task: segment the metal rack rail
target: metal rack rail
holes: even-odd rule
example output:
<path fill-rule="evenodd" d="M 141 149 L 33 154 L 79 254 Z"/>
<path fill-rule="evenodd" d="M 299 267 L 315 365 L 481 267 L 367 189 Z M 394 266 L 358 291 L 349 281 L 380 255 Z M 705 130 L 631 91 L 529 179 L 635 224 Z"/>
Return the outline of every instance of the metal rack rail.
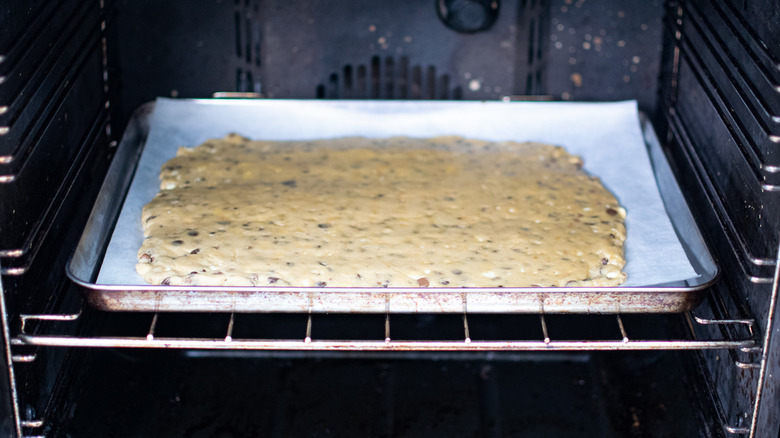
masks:
<path fill-rule="evenodd" d="M 752 319 L 705 319 L 690 312 L 684 315 L 690 332 L 687 338 L 677 339 L 635 339 L 628 334 L 621 315 L 614 315 L 614 337 L 590 340 L 582 339 L 556 339 L 550 336 L 548 317 L 543 314 L 537 315 L 542 337 L 535 339 L 505 340 L 482 340 L 472 338 L 469 314 L 462 313 L 462 335 L 460 339 L 432 340 L 416 340 L 394 339 L 391 335 L 391 313 L 384 314 L 384 339 L 320 339 L 313 336 L 313 314 L 309 313 L 298 337 L 282 339 L 270 338 L 234 338 L 233 333 L 236 326 L 236 313 L 230 314 L 223 336 L 206 338 L 200 337 L 178 337 L 158 336 L 156 333 L 160 320 L 171 314 L 154 313 L 145 333 L 135 336 L 100 336 L 82 337 L 65 335 L 34 333 L 29 329 L 32 323 L 49 321 L 77 323 L 81 316 L 80 312 L 75 314 L 51 315 L 21 315 L 21 331 L 13 341 L 13 345 L 75 347 L 182 349 L 228 350 L 361 351 L 542 351 L 647 350 L 686 350 L 719 349 L 737 350 L 747 354 L 753 353 L 759 345 Z M 739 336 L 703 339 L 698 338 L 694 328 L 698 325 L 730 325 Z M 751 367 L 750 363 L 739 362 L 745 367 Z"/>

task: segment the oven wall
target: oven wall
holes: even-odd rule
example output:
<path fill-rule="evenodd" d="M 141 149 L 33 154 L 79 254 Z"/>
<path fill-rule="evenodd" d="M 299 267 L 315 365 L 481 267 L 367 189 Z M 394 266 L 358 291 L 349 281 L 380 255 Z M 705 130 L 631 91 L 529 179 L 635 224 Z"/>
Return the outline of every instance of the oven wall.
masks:
<path fill-rule="evenodd" d="M 229 1 L 166 2 L 118 0 L 111 48 L 117 60 L 109 72 L 119 81 L 113 100 L 114 129 L 121 130 L 134 109 L 158 96 L 187 97 L 209 97 L 216 92 L 254 92 L 270 98 L 479 99 L 495 100 L 507 96 L 548 97 L 565 100 L 610 100 L 637 99 L 641 110 L 651 114 L 656 107 L 663 10 L 660 0 L 637 2 L 629 8 L 619 1 L 590 2 L 562 0 L 501 0 L 497 22 L 487 30 L 467 35 L 449 28 L 438 18 L 434 0 L 416 0 L 402 3 L 361 0 L 322 1 L 235 0 Z"/>
<path fill-rule="evenodd" d="M 9 338 L 19 331 L 21 314 L 56 312 L 67 310 L 78 311 L 80 300 L 69 288 L 64 273 L 65 264 L 78 239 L 111 158 L 115 144 L 109 128 L 110 110 L 107 94 L 104 24 L 108 18 L 104 2 L 66 0 L 56 2 L 40 1 L 4 2 L 0 9 L 0 168 L 0 266 L 3 301 L 3 325 L 6 349 L 4 367 L 3 402 L 10 396 L 13 415 L 3 417 L 1 428 L 21 430 L 19 420 L 26 426 L 36 425 L 48 408 L 48 404 L 61 385 L 61 368 L 69 353 L 65 350 L 9 346 Z"/>
<path fill-rule="evenodd" d="M 780 44 L 780 5 L 776 2 L 758 2 L 689 0 L 667 3 L 666 8 L 660 99 L 656 120 L 656 125 L 692 208 L 697 214 L 706 238 L 715 253 L 722 271 L 722 278 L 710 295 L 710 306 L 702 306 L 701 316 L 705 318 L 756 318 L 755 332 L 764 350 L 731 352 L 703 351 L 703 360 L 723 409 L 724 423 L 737 430 L 752 427 L 761 436 L 777 436 L 780 425 L 775 409 L 779 405 L 777 379 L 779 346 L 774 321 L 778 283 L 778 245 L 780 237 L 780 184 L 777 148 L 780 137 L 780 87 Z M 757 396 L 763 397 L 759 409 L 754 406 Z M 715 325 L 700 332 L 721 330 Z"/>

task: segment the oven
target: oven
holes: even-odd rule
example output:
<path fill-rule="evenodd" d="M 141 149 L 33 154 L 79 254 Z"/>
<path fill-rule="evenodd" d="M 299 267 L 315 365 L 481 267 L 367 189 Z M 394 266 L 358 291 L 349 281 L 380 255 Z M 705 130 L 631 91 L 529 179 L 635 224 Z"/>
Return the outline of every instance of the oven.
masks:
<path fill-rule="evenodd" d="M 780 158 L 780 5 L 774 1 L 418 0 L 404 2 L 295 0 L 205 0 L 163 3 L 144 0 L 6 2 L 0 9 L 0 313 L 4 338 L 0 404 L 2 436 L 144 436 L 219 437 L 260 436 L 719 436 L 780 437 L 780 332 L 777 301 L 780 248 Z M 223 102 L 375 105 L 504 104 L 636 101 L 647 149 L 659 156 L 654 176 L 673 185 L 669 215 L 686 218 L 675 230 L 699 236 L 685 250 L 707 279 L 686 289 L 685 301 L 670 308 L 655 305 L 657 296 L 624 309 L 598 303 L 566 309 L 534 296 L 541 304 L 503 311 L 490 306 L 496 294 L 481 301 L 456 293 L 438 310 L 410 299 L 400 311 L 395 295 L 357 296 L 330 308 L 311 290 L 286 307 L 271 299 L 243 312 L 178 304 L 125 308 L 103 301 L 107 291 L 90 288 L 106 250 L 102 237 L 112 232 L 155 113 L 164 102 L 189 102 L 192 98 L 218 105 Z"/>

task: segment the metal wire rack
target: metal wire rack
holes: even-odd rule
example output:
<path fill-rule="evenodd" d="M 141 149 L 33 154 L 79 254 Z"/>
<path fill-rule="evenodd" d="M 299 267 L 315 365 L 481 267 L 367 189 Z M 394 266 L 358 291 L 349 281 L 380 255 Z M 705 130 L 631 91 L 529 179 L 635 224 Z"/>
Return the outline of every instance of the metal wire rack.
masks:
<path fill-rule="evenodd" d="M 559 324 L 568 315 L 522 315 L 523 319 L 538 318 L 537 327 L 531 331 L 542 335 L 514 336 L 522 339 L 483 339 L 473 337 L 473 315 L 466 313 L 461 314 L 462 324 L 459 338 L 411 340 L 393 337 L 392 319 L 400 316 L 388 313 L 383 316 L 384 327 L 374 327 L 377 334 L 383 330 L 384 337 L 361 339 L 365 333 L 355 333 L 353 339 L 318 337 L 314 335 L 316 314 L 300 315 L 305 325 L 300 327 L 300 336 L 293 338 L 234 337 L 238 314 L 223 315 L 227 320 L 219 337 L 158 336 L 158 326 L 167 318 L 175 318 L 176 314 L 162 313 L 149 314 L 151 319 L 143 332 L 130 336 L 108 334 L 85 337 L 39 332 L 33 327 L 41 323 L 77 323 L 82 316 L 80 312 L 72 314 L 48 315 L 21 315 L 21 331 L 12 342 L 17 345 L 68 347 L 141 348 L 169 349 L 232 350 L 341 351 L 521 351 L 674 350 L 727 349 L 750 354 L 759 346 L 753 319 L 711 319 L 699 317 L 692 312 L 683 315 L 690 333 L 679 339 L 655 339 L 629 336 L 622 315 L 601 315 L 601 318 L 614 318 L 614 326 L 611 334 L 592 339 L 557 338 L 551 335 L 551 316 Z M 696 335 L 696 326 L 728 326 L 729 330 L 718 331 L 733 334 L 703 339 Z M 750 362 L 735 360 L 742 367 L 751 367 Z M 13 357 L 18 361 L 30 361 L 29 357 Z M 479 324 L 486 324 L 484 318 L 480 318 Z M 377 315 L 378 321 L 383 315 Z"/>

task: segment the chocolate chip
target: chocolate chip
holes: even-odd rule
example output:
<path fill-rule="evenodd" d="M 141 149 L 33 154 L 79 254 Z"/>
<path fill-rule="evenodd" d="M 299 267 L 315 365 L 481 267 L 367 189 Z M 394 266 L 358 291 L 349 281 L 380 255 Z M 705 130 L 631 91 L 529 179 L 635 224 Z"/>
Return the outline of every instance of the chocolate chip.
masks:
<path fill-rule="evenodd" d="M 330 227 L 330 225 L 326 223 L 322 223 L 318 224 L 318 227 L 324 229 L 326 229 Z"/>
<path fill-rule="evenodd" d="M 152 256 L 151 255 L 147 253 L 144 253 L 139 257 L 139 261 L 143 263 L 150 263 L 154 260 Z"/>
<path fill-rule="evenodd" d="M 324 287 L 328 284 L 326 282 L 322 281 L 316 283 L 317 287 Z"/>
<path fill-rule="evenodd" d="M 445 285 L 449 285 L 451 283 L 447 280 L 441 280 L 441 284 L 447 286 Z"/>
<path fill-rule="evenodd" d="M 417 281 L 418 285 L 422 287 L 428 287 L 430 284 L 429 280 L 427 278 L 423 277 L 424 278 L 419 278 Z"/>
<path fill-rule="evenodd" d="M 163 285 L 170 285 L 171 279 L 170 277 L 167 277 L 163 279 L 160 284 Z"/>
<path fill-rule="evenodd" d="M 612 208 L 608 208 L 605 212 L 611 216 L 613 216 L 618 214 L 617 210 L 616 210 Z"/>
<path fill-rule="evenodd" d="M 191 230 L 186 233 L 190 236 L 198 236 L 199 234 L 199 232 L 194 230 Z"/>
<path fill-rule="evenodd" d="M 297 184 L 296 180 L 286 180 L 281 183 L 282 185 L 293 188 L 297 186 Z"/>
<path fill-rule="evenodd" d="M 184 242 L 181 240 L 175 240 L 170 243 L 175 246 L 179 246 L 183 244 Z"/>
<path fill-rule="evenodd" d="M 463 272 L 461 270 L 457 269 L 455 270 L 453 270 L 452 273 L 456 275 L 461 275 Z"/>
<path fill-rule="evenodd" d="M 278 282 L 279 280 L 279 278 L 277 277 L 268 277 L 268 280 L 269 284 L 274 284 Z"/>
<path fill-rule="evenodd" d="M 197 249 L 194 249 L 189 253 L 195 255 L 199 253 L 200 252 L 200 248 L 195 248 Z"/>
<path fill-rule="evenodd" d="M 602 265 L 607 265 L 609 261 L 607 258 L 602 258 L 601 261 Z"/>

